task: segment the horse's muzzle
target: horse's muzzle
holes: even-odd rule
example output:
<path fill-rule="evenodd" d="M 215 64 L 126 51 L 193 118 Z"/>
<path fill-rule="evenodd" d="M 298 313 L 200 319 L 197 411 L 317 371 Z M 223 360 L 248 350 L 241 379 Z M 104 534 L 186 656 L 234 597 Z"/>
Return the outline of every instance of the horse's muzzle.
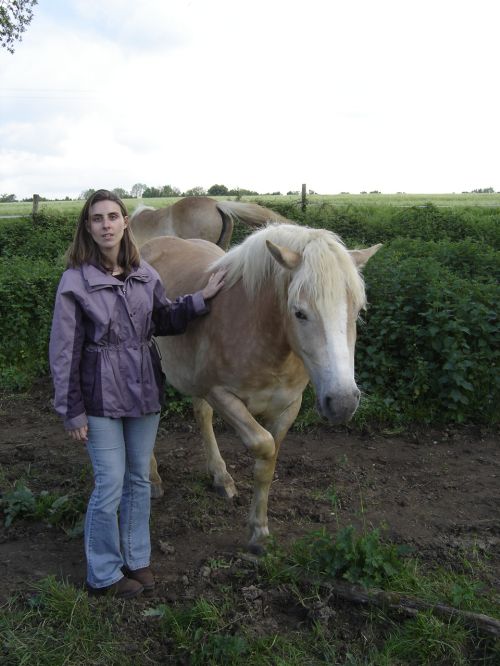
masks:
<path fill-rule="evenodd" d="M 356 385 L 353 389 L 346 392 L 332 395 L 328 394 L 318 401 L 318 410 L 323 417 L 327 418 L 332 425 L 340 425 L 349 422 L 358 407 L 360 399 L 360 392 Z"/>

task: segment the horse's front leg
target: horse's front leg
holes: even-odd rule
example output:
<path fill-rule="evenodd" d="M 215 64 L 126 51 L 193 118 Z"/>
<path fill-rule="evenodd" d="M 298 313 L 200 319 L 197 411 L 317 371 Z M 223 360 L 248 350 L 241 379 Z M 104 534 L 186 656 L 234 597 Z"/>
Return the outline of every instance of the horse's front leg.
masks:
<path fill-rule="evenodd" d="M 237 490 L 233 479 L 227 471 L 226 465 L 220 453 L 213 429 L 213 409 L 204 399 L 192 398 L 194 412 L 201 434 L 206 456 L 208 473 L 212 476 L 214 488 L 218 494 L 226 498 L 230 499 L 237 495 Z"/>
<path fill-rule="evenodd" d="M 254 475 L 254 490 L 249 519 L 250 538 L 248 548 L 253 552 L 262 553 L 269 533 L 267 510 L 269 489 L 273 478 L 279 445 L 300 409 L 301 397 L 284 410 L 273 423 L 272 429 L 277 439 L 277 443 L 273 434 L 261 426 L 248 411 L 242 401 L 233 394 L 223 389 L 218 388 L 212 390 L 207 398 L 210 403 L 229 424 L 233 426 L 247 448 L 255 456 Z"/>
<path fill-rule="evenodd" d="M 263 554 L 265 546 L 265 540 L 269 536 L 268 521 L 268 502 L 270 487 L 273 479 L 280 446 L 288 431 L 298 415 L 302 400 L 302 394 L 298 398 L 269 423 L 269 430 L 275 441 L 275 450 L 272 458 L 264 461 L 257 458 L 254 469 L 254 492 L 250 509 L 249 520 L 251 535 L 249 550 L 257 554 Z"/>

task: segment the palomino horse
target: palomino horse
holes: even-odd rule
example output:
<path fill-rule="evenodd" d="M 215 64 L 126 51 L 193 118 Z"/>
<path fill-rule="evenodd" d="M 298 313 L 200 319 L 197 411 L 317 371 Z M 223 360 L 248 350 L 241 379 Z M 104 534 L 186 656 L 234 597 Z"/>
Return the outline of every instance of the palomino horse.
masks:
<path fill-rule="evenodd" d="M 213 242 L 224 249 L 228 248 L 233 233 L 234 221 L 237 220 L 252 227 L 259 227 L 270 221 L 285 221 L 278 213 L 254 203 L 250 203 L 227 201 L 220 202 L 208 197 L 184 197 L 169 207 L 157 209 L 140 205 L 131 215 L 130 224 L 135 238 L 140 246 L 153 237 L 170 235 L 186 239 L 193 238 L 200 238 Z"/>
<path fill-rule="evenodd" d="M 254 489 L 249 518 L 250 550 L 260 553 L 269 534 L 267 513 L 268 495 L 281 442 L 298 414 L 304 389 L 310 379 L 314 387 L 320 413 L 334 424 L 347 422 L 357 409 L 360 393 L 354 380 L 354 353 L 357 315 L 365 303 L 364 284 L 359 270 L 381 245 L 349 252 L 336 235 L 329 231 L 290 224 L 272 224 L 255 232 L 225 254 L 219 247 L 202 240 L 184 240 L 170 237 L 156 238 L 142 246 L 142 254 L 158 271 L 171 297 L 203 288 L 210 273 L 219 268 L 227 268 L 225 286 L 212 302 L 210 315 L 192 321 L 184 335 L 157 338 L 168 382 L 181 392 L 193 397 L 194 411 L 201 430 L 209 471 L 216 489 L 229 498 L 236 494 L 235 484 L 219 451 L 212 426 L 213 409 L 234 429 L 254 458 Z M 154 458 L 151 471 L 152 489 L 162 488 Z"/>

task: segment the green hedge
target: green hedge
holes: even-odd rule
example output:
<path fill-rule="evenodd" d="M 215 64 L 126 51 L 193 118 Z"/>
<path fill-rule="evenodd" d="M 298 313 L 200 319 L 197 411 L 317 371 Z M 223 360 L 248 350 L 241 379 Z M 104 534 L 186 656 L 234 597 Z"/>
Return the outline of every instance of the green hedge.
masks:
<path fill-rule="evenodd" d="M 39 259 L 33 260 L 23 257 L 14 257 L 7 260 L 1 259 L 0 265 L 0 389 L 27 389 L 34 379 L 47 373 L 48 369 L 47 349 L 51 323 L 54 297 L 63 268 L 62 264 Z"/>
<path fill-rule="evenodd" d="M 281 213 L 311 226 L 329 228 L 340 234 L 349 246 L 364 246 L 383 241 L 384 246 L 367 265 L 365 273 L 369 306 L 359 327 L 356 364 L 358 380 L 365 397 L 359 413 L 388 421 L 478 422 L 491 423 L 498 421 L 500 400 L 499 374 L 500 332 L 497 312 L 500 299 L 499 211 L 495 209 L 441 209 L 431 206 L 408 209 L 312 206 L 304 214 L 296 207 L 275 206 Z M 63 267 L 61 258 L 73 233 L 75 219 L 43 218 L 35 226 L 30 219 L 0 224 L 0 383 L 3 388 L 26 388 L 33 379 L 47 372 L 47 346 L 55 291 Z M 236 224 L 234 240 L 238 243 L 249 230 Z M 303 414 L 311 407 L 307 392 Z"/>
<path fill-rule="evenodd" d="M 406 208 L 386 206 L 333 206 L 327 203 L 308 206 L 304 214 L 299 206 L 288 203 L 280 204 L 266 204 L 266 205 L 292 220 L 315 227 L 330 229 L 338 234 L 349 247 L 354 244 L 369 245 L 381 242 L 385 243 L 396 238 L 411 238 L 431 241 L 472 239 L 485 243 L 495 249 L 500 249 L 500 208 L 439 208 L 431 204 Z"/>
<path fill-rule="evenodd" d="M 484 247 L 480 244 L 440 242 L 430 243 L 399 239 L 381 250 L 366 267 L 365 274 L 369 304 L 364 323 L 359 328 L 356 363 L 360 386 L 370 395 L 377 395 L 390 409 L 411 419 L 442 422 L 457 421 L 498 421 L 500 408 L 500 330 L 497 308 L 500 296 L 500 286 L 492 276 L 500 267 L 500 253 L 487 252 L 485 264 L 481 263 Z M 467 259 L 463 264 L 458 260 Z"/>
<path fill-rule="evenodd" d="M 43 214 L 37 216 L 35 224 L 31 218 L 0 220 L 0 259 L 20 256 L 32 259 L 57 260 L 65 253 L 73 237 L 77 217 L 59 216 L 49 217 Z"/>

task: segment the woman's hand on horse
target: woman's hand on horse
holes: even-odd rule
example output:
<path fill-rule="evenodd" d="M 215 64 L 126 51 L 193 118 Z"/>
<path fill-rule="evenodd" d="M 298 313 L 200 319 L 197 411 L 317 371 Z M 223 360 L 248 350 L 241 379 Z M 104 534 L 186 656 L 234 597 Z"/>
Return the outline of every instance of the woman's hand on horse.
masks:
<path fill-rule="evenodd" d="M 204 300 L 208 300 L 214 297 L 224 285 L 224 278 L 226 274 L 226 270 L 221 269 L 210 276 L 207 284 L 202 291 L 202 293 Z"/>
<path fill-rule="evenodd" d="M 86 442 L 87 440 L 88 429 L 88 425 L 84 426 L 76 429 L 70 430 L 68 432 L 71 438 L 75 440 L 80 441 Z"/>

